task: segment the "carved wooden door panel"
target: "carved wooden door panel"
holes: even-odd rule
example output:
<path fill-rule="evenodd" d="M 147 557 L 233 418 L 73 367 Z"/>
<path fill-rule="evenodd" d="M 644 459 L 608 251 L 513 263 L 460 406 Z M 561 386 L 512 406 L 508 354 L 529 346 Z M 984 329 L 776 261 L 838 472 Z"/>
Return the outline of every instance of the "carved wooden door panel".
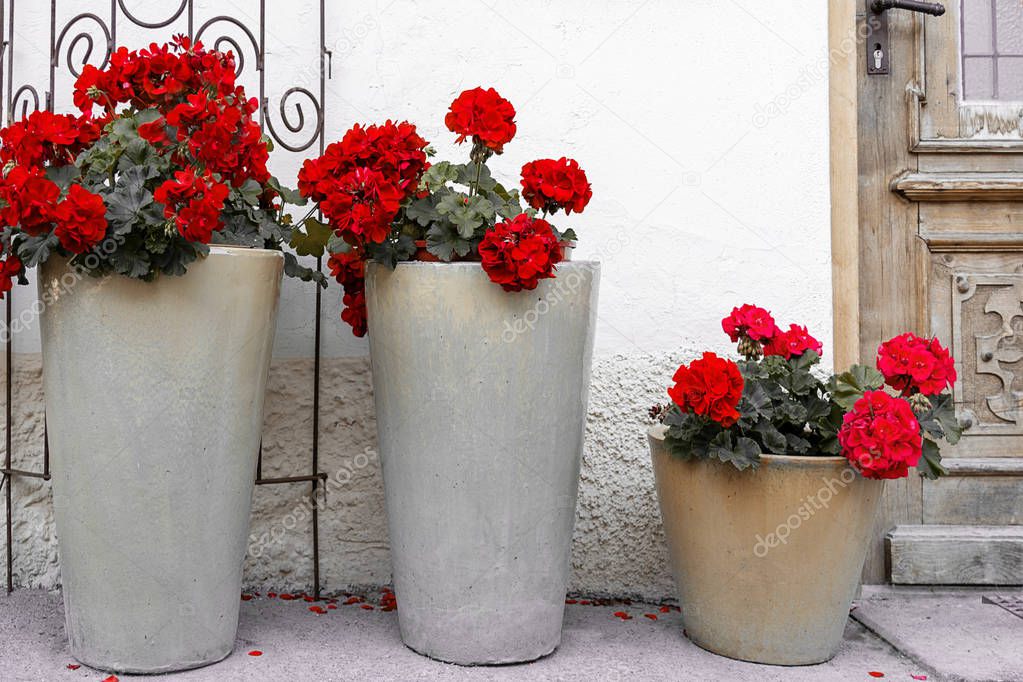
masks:
<path fill-rule="evenodd" d="M 879 341 L 905 329 L 938 337 L 951 348 L 960 375 L 953 390 L 959 418 L 971 426 L 958 446 L 942 448 L 949 477 L 933 482 L 914 477 L 888 487 L 885 511 L 865 578 L 912 584 L 1023 584 L 1023 60 L 1023 0 L 947 0 L 943 16 L 928 16 L 901 9 L 886 11 L 887 36 L 868 2 L 861 2 L 859 24 L 868 38 L 858 80 L 861 357 L 871 360 Z M 886 42 L 887 74 L 871 74 L 870 49 Z"/>

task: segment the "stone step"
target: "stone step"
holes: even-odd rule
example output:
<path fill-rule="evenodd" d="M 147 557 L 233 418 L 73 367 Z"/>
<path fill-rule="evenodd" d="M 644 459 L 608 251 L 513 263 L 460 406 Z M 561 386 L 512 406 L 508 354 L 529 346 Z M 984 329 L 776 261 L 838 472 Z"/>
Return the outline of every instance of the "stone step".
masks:
<path fill-rule="evenodd" d="M 923 480 L 922 519 L 927 524 L 962 525 L 1023 525 L 1023 457 L 998 457 L 994 458 L 945 458 L 943 464 L 950 474 L 935 481 Z"/>
<path fill-rule="evenodd" d="M 945 525 L 898 525 L 885 538 L 892 584 L 913 585 L 1023 585 L 1023 526 Z"/>

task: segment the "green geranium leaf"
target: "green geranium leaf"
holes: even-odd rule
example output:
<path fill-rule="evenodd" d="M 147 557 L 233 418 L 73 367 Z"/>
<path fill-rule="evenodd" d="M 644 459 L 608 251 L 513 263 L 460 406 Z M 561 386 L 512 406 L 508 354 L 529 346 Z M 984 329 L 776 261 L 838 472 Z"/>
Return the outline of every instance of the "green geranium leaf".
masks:
<path fill-rule="evenodd" d="M 935 480 L 940 476 L 949 474 L 941 463 L 941 456 L 937 443 L 927 437 L 923 439 L 922 456 L 918 464 L 917 468 L 922 477 L 932 480 Z"/>
<path fill-rule="evenodd" d="M 263 190 L 261 185 L 252 178 L 248 178 L 238 187 L 234 189 L 245 203 L 252 206 L 257 206 Z"/>
<path fill-rule="evenodd" d="M 441 216 L 436 207 L 434 195 L 410 201 L 405 208 L 405 214 L 408 219 L 414 221 L 423 227 L 427 227 L 436 222 L 441 221 Z"/>
<path fill-rule="evenodd" d="M 321 272 L 312 268 L 302 265 L 298 260 L 295 255 L 286 251 L 283 253 L 285 260 L 284 271 L 287 276 L 293 277 L 303 281 L 312 281 L 322 288 L 327 288 L 328 284 L 326 276 Z"/>
<path fill-rule="evenodd" d="M 28 237 L 17 242 L 16 250 L 20 259 L 26 267 L 35 267 L 46 261 L 59 244 L 59 240 L 55 234 L 51 232 L 50 234 Z"/>
<path fill-rule="evenodd" d="M 450 162 L 442 161 L 432 165 L 423 175 L 420 185 L 422 189 L 433 192 L 443 187 L 449 182 L 453 182 L 457 180 L 459 174 L 457 169 Z"/>
<path fill-rule="evenodd" d="M 275 177 L 271 177 L 266 184 L 278 193 L 284 203 L 299 206 L 303 206 L 307 204 L 307 200 L 298 190 L 290 188 L 281 184 L 279 180 Z"/>
<path fill-rule="evenodd" d="M 834 376 L 828 384 L 828 389 L 834 401 L 847 410 L 852 408 L 856 402 L 861 398 L 866 391 L 880 389 L 884 384 L 884 377 L 880 372 L 873 368 L 863 365 L 854 365 L 850 371 Z"/>
<path fill-rule="evenodd" d="M 782 455 L 787 454 L 788 448 L 788 442 L 785 437 L 775 426 L 769 419 L 761 419 L 752 430 L 758 435 L 766 450 L 771 453 Z"/>
<path fill-rule="evenodd" d="M 69 188 L 73 181 L 81 177 L 81 172 L 79 168 L 73 165 L 67 165 L 63 166 L 53 166 L 46 168 L 45 173 L 46 177 L 57 185 L 63 192 Z"/>
<path fill-rule="evenodd" d="M 305 230 L 293 229 L 290 244 L 297 256 L 308 256 L 319 257 L 323 255 L 333 232 L 329 225 L 325 224 L 314 218 L 310 217 L 305 220 L 302 226 Z M 304 282 L 310 279 L 303 279 Z"/>
<path fill-rule="evenodd" d="M 464 257 L 472 250 L 473 242 L 463 238 L 458 230 L 452 225 L 445 223 L 437 223 L 430 227 L 426 235 L 427 248 L 428 252 L 447 262 L 451 261 L 456 255 Z"/>

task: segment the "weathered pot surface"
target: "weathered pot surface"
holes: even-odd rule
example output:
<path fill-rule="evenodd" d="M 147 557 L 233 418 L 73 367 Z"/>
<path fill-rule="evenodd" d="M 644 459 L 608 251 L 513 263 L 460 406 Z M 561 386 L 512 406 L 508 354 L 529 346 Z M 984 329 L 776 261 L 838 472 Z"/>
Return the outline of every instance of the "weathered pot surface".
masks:
<path fill-rule="evenodd" d="M 842 457 L 763 456 L 759 470 L 740 471 L 722 462 L 672 457 L 664 439 L 665 426 L 651 427 L 649 438 L 661 512 L 682 608 L 682 616 L 688 638 L 703 648 L 736 659 L 779 665 L 802 665 L 826 662 L 837 652 L 860 577 L 884 482 L 861 478 Z"/>
<path fill-rule="evenodd" d="M 143 282 L 118 276 L 96 278 L 72 272 L 62 260 L 50 259 L 39 272 L 39 297 L 45 306 L 41 325 L 48 434 L 52 461 L 53 501 L 59 543 L 67 632 L 73 656 L 88 666 L 116 672 L 155 673 L 198 667 L 221 660 L 231 652 L 236 638 L 242 563 L 245 555 L 266 384 L 275 328 L 283 259 L 279 252 L 259 249 L 233 249 L 214 246 L 206 259 L 192 264 L 186 275 Z"/>
<path fill-rule="evenodd" d="M 559 264 L 557 279 L 544 280 L 536 290 L 511 294 L 489 280 L 478 263 L 401 263 L 394 272 L 371 263 L 367 271 L 367 301 L 375 402 L 387 504 L 392 563 L 401 639 L 411 648 L 429 657 L 466 665 L 530 661 L 551 653 L 560 643 L 587 401 L 599 270 L 595 263 Z"/>

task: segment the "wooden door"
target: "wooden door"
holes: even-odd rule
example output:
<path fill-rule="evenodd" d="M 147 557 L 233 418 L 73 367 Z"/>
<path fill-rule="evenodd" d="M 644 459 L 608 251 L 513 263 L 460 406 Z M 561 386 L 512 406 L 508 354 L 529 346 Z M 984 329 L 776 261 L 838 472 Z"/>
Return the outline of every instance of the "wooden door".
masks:
<path fill-rule="evenodd" d="M 857 51 L 856 60 L 857 274 L 857 286 L 855 312 L 860 359 L 872 362 L 879 342 L 905 330 L 938 337 L 952 349 L 960 377 L 953 390 L 959 416 L 971 426 L 959 445 L 942 449 L 950 476 L 934 483 L 915 476 L 888 485 L 884 511 L 865 572 L 865 581 L 911 584 L 1023 584 L 1023 256 L 1023 0 L 947 0 L 943 16 L 929 16 L 902 9 L 886 11 L 887 36 L 868 0 L 856 0 Z"/>

